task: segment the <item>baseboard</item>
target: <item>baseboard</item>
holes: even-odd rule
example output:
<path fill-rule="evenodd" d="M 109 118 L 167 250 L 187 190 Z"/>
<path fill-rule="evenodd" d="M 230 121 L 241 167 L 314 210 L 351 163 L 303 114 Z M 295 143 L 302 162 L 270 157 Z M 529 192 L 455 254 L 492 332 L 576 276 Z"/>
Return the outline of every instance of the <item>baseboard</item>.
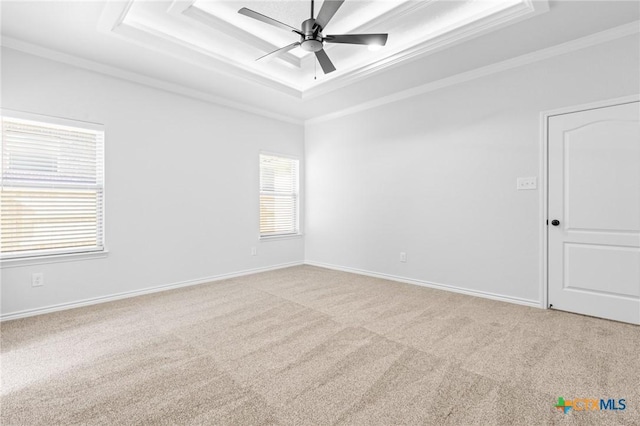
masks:
<path fill-rule="evenodd" d="M 44 307 L 19 311 L 0 315 L 0 321 L 5 321 L 39 315 L 54 312 L 92 305 L 109 302 L 132 297 L 186 287 L 242 276 L 302 265 L 303 261 L 279 264 L 265 267 L 239 271 L 189 280 L 131 291 L 77 301 L 54 305 Z"/>
<path fill-rule="evenodd" d="M 381 273 L 342 266 L 313 261 L 305 260 L 304 265 L 315 266 L 345 272 L 377 278 L 437 289 L 494 300 L 517 304 L 537 308 L 541 308 L 540 302 L 535 300 L 531 300 L 474 290 L 471 290 L 451 285 L 436 283 Z"/>
<path fill-rule="evenodd" d="M 159 292 L 186 287 L 264 272 L 296 266 L 308 265 L 394 281 L 453 292 L 532 307 L 540 308 L 539 301 L 530 300 L 467 289 L 449 285 L 407 278 L 393 275 L 307 260 L 307 261 L 292 262 L 222 274 L 174 283 L 151 287 L 143 289 L 120 293 L 77 301 L 38 308 L 19 311 L 0 315 L 0 321 L 6 321 L 92 305 Z"/>

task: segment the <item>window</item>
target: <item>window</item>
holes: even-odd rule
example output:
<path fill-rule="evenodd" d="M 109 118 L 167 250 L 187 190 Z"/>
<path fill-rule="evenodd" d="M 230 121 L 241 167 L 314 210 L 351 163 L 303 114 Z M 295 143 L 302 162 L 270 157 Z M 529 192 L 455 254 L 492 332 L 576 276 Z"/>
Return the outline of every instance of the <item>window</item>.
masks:
<path fill-rule="evenodd" d="M 22 118 L 25 114 L 18 114 L 18 118 L 2 116 L 2 134 L 0 176 L 0 256 L 4 259 L 87 252 L 104 250 L 103 210 L 104 206 L 103 169 L 103 149 L 104 133 L 101 126 L 67 121 L 53 118 L 45 122 Z"/>
<path fill-rule="evenodd" d="M 267 237 L 291 235 L 299 234 L 298 207 L 299 202 L 298 191 L 298 176 L 299 163 L 297 159 L 272 155 L 260 154 L 260 237 Z"/>

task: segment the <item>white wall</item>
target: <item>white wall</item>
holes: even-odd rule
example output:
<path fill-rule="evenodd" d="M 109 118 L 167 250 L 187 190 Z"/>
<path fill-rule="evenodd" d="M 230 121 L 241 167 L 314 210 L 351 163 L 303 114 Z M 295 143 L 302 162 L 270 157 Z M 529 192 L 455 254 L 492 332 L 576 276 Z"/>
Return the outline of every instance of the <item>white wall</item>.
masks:
<path fill-rule="evenodd" d="M 539 191 L 516 191 L 516 177 L 540 176 L 540 111 L 639 93 L 640 77 L 638 39 L 636 35 L 390 104 L 306 127 L 306 257 L 308 261 L 433 283 L 535 303 L 541 300 L 539 227 L 542 220 Z M 399 263 L 400 251 L 407 252 L 407 263 Z"/>
<path fill-rule="evenodd" d="M 293 262 L 303 262 L 304 242 L 302 238 L 258 243 L 258 157 L 260 149 L 297 156 L 304 160 L 303 127 L 274 120 L 198 101 L 10 50 L 2 49 L 2 108 L 100 123 L 106 125 L 106 240 L 109 251 L 108 258 L 20 267 L 3 268 L 1 315 L 147 288 Z M 31 272 L 45 272 L 45 286 L 31 288 Z M 258 246 L 258 256 L 250 256 L 250 246 Z"/>
<path fill-rule="evenodd" d="M 515 191 L 516 177 L 540 175 L 540 111 L 638 93 L 640 89 L 638 36 L 629 37 L 348 116 L 302 127 L 190 99 L 7 49 L 2 50 L 2 108 L 101 123 L 106 125 L 107 242 L 110 252 L 107 258 L 2 269 L 1 313 L 4 317 L 20 312 L 153 287 L 296 262 L 307 261 L 440 284 L 532 302 L 540 302 L 539 191 Z M 258 154 L 260 149 L 300 156 L 306 173 L 305 238 L 258 243 Z M 31 288 L 31 272 L 45 272 L 45 287 Z M 398 262 L 400 250 L 408 253 L 408 263 Z M 250 246 L 258 246 L 258 257 L 250 256 Z"/>

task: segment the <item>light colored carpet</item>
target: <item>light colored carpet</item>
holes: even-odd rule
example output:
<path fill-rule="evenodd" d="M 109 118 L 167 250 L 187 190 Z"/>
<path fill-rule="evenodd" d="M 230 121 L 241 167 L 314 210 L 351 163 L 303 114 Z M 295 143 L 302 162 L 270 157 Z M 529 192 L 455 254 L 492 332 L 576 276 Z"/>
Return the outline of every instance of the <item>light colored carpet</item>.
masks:
<path fill-rule="evenodd" d="M 307 266 L 302 266 L 3 323 L 1 327 L 2 373 L 2 425 L 106 424 L 279 424 L 295 425 L 490 424 L 519 425 L 552 424 L 640 424 L 640 327 L 571 314 L 530 308 Z M 560 412 L 553 407 L 558 398 L 626 398 L 626 411 Z"/>

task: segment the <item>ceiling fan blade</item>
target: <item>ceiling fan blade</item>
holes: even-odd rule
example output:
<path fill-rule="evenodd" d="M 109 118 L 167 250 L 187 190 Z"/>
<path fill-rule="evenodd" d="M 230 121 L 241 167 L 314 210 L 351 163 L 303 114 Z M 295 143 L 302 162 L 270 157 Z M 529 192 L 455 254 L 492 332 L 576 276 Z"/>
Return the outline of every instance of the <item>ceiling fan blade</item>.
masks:
<path fill-rule="evenodd" d="M 238 12 L 238 13 L 252 18 L 271 25 L 290 31 L 296 32 L 296 33 L 300 34 L 300 30 L 283 23 L 274 19 L 259 13 L 247 8 L 243 7 Z"/>
<path fill-rule="evenodd" d="M 316 57 L 322 68 L 324 73 L 327 74 L 332 72 L 336 70 L 336 69 L 324 50 L 325 49 L 322 49 L 316 52 L 315 53 Z"/>
<path fill-rule="evenodd" d="M 325 36 L 324 41 L 328 43 L 362 44 L 365 45 L 377 45 L 384 46 L 386 43 L 389 34 L 347 34 L 345 35 L 329 35 Z"/>
<path fill-rule="evenodd" d="M 276 56 L 278 55 L 289 51 L 296 47 L 297 47 L 302 43 L 298 42 L 296 42 L 291 44 L 275 50 L 260 57 L 255 60 L 257 61 L 266 57 L 271 56 Z"/>
<path fill-rule="evenodd" d="M 334 15 L 344 2 L 344 0 L 324 0 L 324 1 L 316 19 L 316 24 L 323 29 L 324 29 Z"/>

